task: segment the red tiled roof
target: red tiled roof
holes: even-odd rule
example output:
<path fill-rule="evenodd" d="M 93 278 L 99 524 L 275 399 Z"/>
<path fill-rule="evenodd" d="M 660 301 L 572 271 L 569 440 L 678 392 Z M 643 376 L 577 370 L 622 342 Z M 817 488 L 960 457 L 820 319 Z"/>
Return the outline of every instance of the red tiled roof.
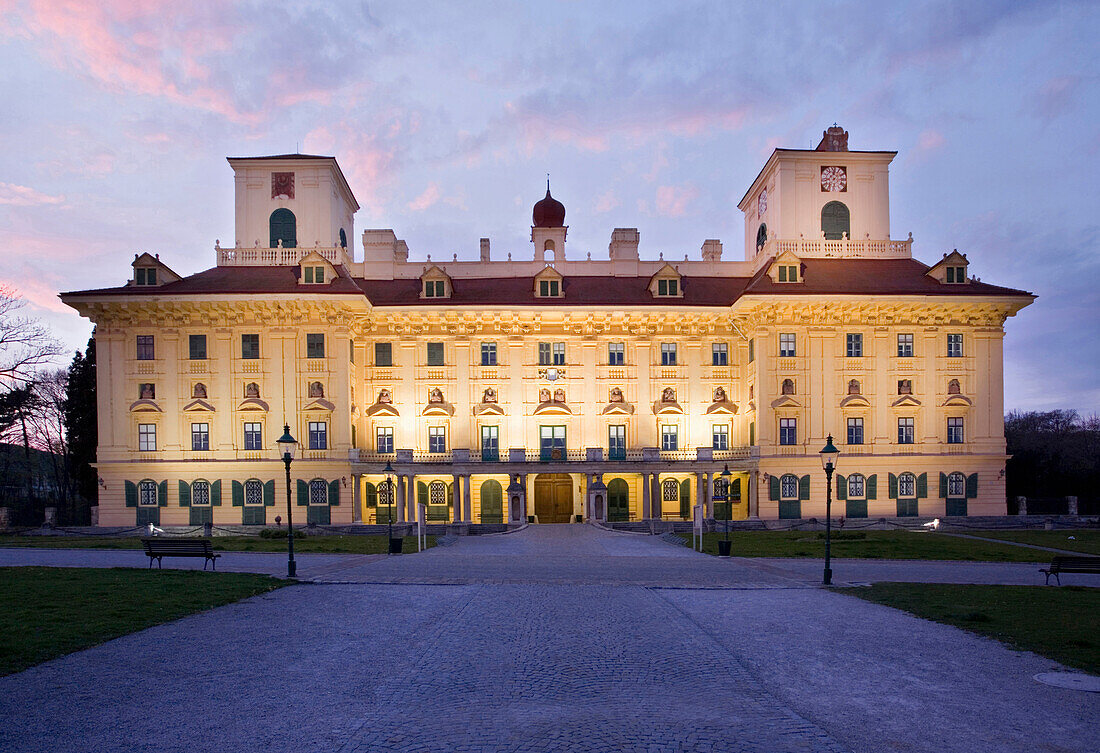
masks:
<path fill-rule="evenodd" d="M 291 293 L 350 294 L 362 295 L 363 291 L 358 287 L 342 266 L 337 267 L 340 276 L 328 285 L 297 284 L 298 266 L 257 267 L 241 266 L 224 266 L 209 269 L 184 278 L 178 281 L 158 286 L 127 286 L 112 288 L 78 291 L 63 294 L 64 296 L 117 295 L 163 295 L 167 296 L 205 294 L 287 294 Z"/>

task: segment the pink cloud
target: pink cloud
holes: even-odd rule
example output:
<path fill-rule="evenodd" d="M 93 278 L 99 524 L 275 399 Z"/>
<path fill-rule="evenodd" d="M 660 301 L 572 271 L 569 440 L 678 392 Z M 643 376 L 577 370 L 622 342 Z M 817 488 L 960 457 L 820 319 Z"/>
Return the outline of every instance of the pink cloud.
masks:
<path fill-rule="evenodd" d="M 693 186 L 689 184 L 682 186 L 659 186 L 656 192 L 655 207 L 658 215 L 673 218 L 681 217 L 686 214 L 688 206 L 699 194 L 699 190 Z"/>
<path fill-rule="evenodd" d="M 937 150 L 945 144 L 946 140 L 942 133 L 933 129 L 927 129 L 919 134 L 917 142 L 917 149 L 922 152 L 929 152 Z"/>
<path fill-rule="evenodd" d="M 427 187 L 421 194 L 407 205 L 410 210 L 419 212 L 427 209 L 439 201 L 441 194 L 438 184 L 433 181 Z"/>
<path fill-rule="evenodd" d="M 308 133 L 303 141 L 303 150 L 311 153 L 335 155 L 357 199 L 363 207 L 376 215 L 382 215 L 385 206 L 382 196 L 387 195 L 384 190 L 394 179 L 397 145 L 383 141 L 376 133 L 376 129 L 365 128 L 362 123 L 345 120 L 336 123 L 331 127 L 321 126 Z"/>
<path fill-rule="evenodd" d="M 64 202 L 64 196 L 53 196 L 42 193 L 32 188 L 14 184 L 0 182 L 0 205 L 29 206 L 60 204 Z"/>
<path fill-rule="evenodd" d="M 13 289 L 34 308 L 39 310 L 70 314 L 73 310 L 61 302 L 57 296 L 58 292 L 55 285 L 56 280 L 45 280 L 38 278 L 21 277 L 17 280 L 0 278 L 0 285 L 8 285 Z"/>
<path fill-rule="evenodd" d="M 597 199 L 594 209 L 595 213 L 605 213 L 612 210 L 620 205 L 620 201 L 613 189 L 610 189 Z"/>

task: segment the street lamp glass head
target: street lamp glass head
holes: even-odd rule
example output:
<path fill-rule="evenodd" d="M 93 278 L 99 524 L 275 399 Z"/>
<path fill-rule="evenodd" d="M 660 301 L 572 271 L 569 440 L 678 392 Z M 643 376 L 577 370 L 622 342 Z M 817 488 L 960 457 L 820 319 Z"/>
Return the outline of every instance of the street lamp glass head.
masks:
<path fill-rule="evenodd" d="M 390 461 L 388 459 L 383 471 L 383 473 L 388 476 L 392 475 L 395 472 Z"/>
<path fill-rule="evenodd" d="M 822 463 L 822 467 L 827 471 L 835 470 L 840 452 L 833 444 L 831 433 L 828 435 L 826 444 L 819 453 Z"/>
<path fill-rule="evenodd" d="M 724 467 L 723 471 L 719 475 L 727 480 L 731 475 L 728 466 L 728 462 Z"/>
<path fill-rule="evenodd" d="M 289 455 L 290 460 L 294 458 L 295 453 L 298 443 L 289 432 L 289 426 L 284 424 L 284 434 L 276 442 L 279 448 L 280 454 L 284 459 Z"/>

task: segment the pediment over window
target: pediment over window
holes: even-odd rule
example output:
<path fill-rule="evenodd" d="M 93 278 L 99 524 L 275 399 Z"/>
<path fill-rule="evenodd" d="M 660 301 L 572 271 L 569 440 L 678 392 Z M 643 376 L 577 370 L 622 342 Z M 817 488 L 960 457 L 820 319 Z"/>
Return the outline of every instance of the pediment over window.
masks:
<path fill-rule="evenodd" d="M 302 410 L 307 411 L 333 411 L 335 407 L 334 403 L 322 398 L 315 398 L 310 400 L 303 406 Z"/>
<path fill-rule="evenodd" d="M 312 285 L 328 285 L 337 278 L 338 274 L 333 264 L 316 251 L 311 251 L 300 259 L 298 270 L 298 283 Z"/>
<path fill-rule="evenodd" d="M 572 412 L 567 404 L 563 401 L 550 400 L 550 401 L 541 402 L 533 411 L 533 415 L 571 415 Z"/>
<path fill-rule="evenodd" d="M 870 402 L 866 397 L 860 394 L 849 394 L 840 401 L 839 407 L 844 408 L 853 407 L 870 407 Z"/>
<path fill-rule="evenodd" d="M 154 256 L 146 252 L 136 254 L 132 266 L 135 274 L 127 284 L 142 287 L 156 287 L 183 279 L 160 260 L 158 255 Z"/>
<path fill-rule="evenodd" d="M 649 279 L 648 290 L 653 298 L 683 298 L 683 282 L 682 277 L 675 267 L 666 263 Z"/>
<path fill-rule="evenodd" d="M 774 283 L 803 283 L 802 268 L 802 262 L 792 251 L 783 251 L 771 262 L 767 274 Z"/>
<path fill-rule="evenodd" d="M 738 411 L 738 406 L 730 401 L 726 400 L 713 402 L 706 410 L 706 414 L 717 415 L 736 415 Z"/>
<path fill-rule="evenodd" d="M 670 401 L 661 400 L 653 403 L 653 413 L 656 415 L 668 415 L 677 414 L 682 415 L 684 412 L 680 404 L 674 400 Z"/>
<path fill-rule="evenodd" d="M 538 298 L 565 298 L 564 283 L 564 277 L 558 270 L 553 267 L 548 265 L 533 277 L 533 294 Z"/>
<path fill-rule="evenodd" d="M 251 398 L 245 398 L 238 406 L 237 410 L 246 411 L 269 411 L 269 404 L 258 398 L 253 397 Z"/>
<path fill-rule="evenodd" d="M 364 411 L 367 416 L 399 416 L 398 410 L 392 403 L 384 402 L 377 402 Z"/>
<path fill-rule="evenodd" d="M 953 394 L 948 396 L 942 405 L 945 406 L 958 406 L 969 407 L 973 405 L 973 403 L 971 399 L 960 394 Z"/>
<path fill-rule="evenodd" d="M 896 407 L 917 406 L 922 405 L 920 401 L 912 395 L 907 394 L 899 397 L 898 399 L 891 403 L 891 407 Z"/>
<path fill-rule="evenodd" d="M 422 411 L 420 415 L 427 416 L 438 415 L 453 416 L 455 411 L 452 404 L 445 402 L 429 402 Z"/>
<path fill-rule="evenodd" d="M 771 406 L 773 409 L 778 408 L 799 408 L 803 405 L 791 395 L 784 395 L 771 402 Z"/>
<path fill-rule="evenodd" d="M 504 415 L 505 413 L 504 409 L 497 403 L 486 403 L 485 402 L 476 404 L 473 408 L 473 413 L 475 416 L 488 415 Z"/>
<path fill-rule="evenodd" d="M 200 398 L 201 399 L 195 399 L 185 405 L 183 409 L 186 412 L 192 412 L 201 411 L 214 412 L 215 410 L 214 406 L 205 400 Z"/>
<path fill-rule="evenodd" d="M 424 271 L 420 278 L 420 299 L 449 298 L 453 295 L 453 282 L 447 273 L 437 265 L 433 265 Z"/>
<path fill-rule="evenodd" d="M 132 412 L 163 412 L 163 409 L 153 400 L 144 398 L 133 402 L 130 406 L 129 410 Z"/>
<path fill-rule="evenodd" d="M 610 402 L 601 410 L 601 415 L 631 415 L 636 411 L 632 404 L 624 402 Z"/>

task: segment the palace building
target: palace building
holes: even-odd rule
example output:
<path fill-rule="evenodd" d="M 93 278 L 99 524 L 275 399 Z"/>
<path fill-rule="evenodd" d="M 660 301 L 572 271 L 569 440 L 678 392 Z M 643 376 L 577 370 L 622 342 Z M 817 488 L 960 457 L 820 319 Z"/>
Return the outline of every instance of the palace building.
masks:
<path fill-rule="evenodd" d="M 698 256 L 642 258 L 637 228 L 612 229 L 607 254 L 569 253 L 565 206 L 549 194 L 534 204 L 530 251 L 495 258 L 485 237 L 478 261 L 418 257 L 389 229 L 366 229 L 354 250 L 356 199 L 334 157 L 295 154 L 228 159 L 235 179 L 235 243 L 215 246 L 216 266 L 184 278 L 148 252 L 135 256 L 130 279 L 120 287 L 64 293 L 61 299 L 94 322 L 98 364 L 99 525 L 271 525 L 286 505 L 285 469 L 274 443 L 287 423 L 301 448 L 291 468 L 295 523 L 345 524 L 411 520 L 422 503 L 429 520 L 456 524 L 681 519 L 700 502 L 711 519 L 797 519 L 825 516 L 826 480 L 817 454 L 829 434 L 841 451 L 833 494 L 836 517 L 1004 515 L 1003 322 L 1034 300 L 1030 293 L 980 282 L 964 254 L 952 250 L 927 265 L 912 256 L 912 240 L 890 237 L 889 168 L 896 151 L 849 151 L 847 131 L 833 126 L 815 150 L 775 149 L 738 204 L 746 225 L 743 259 L 726 259 L 720 240 L 703 240 Z M 729 495 L 715 494 L 715 481 L 727 468 Z"/>

